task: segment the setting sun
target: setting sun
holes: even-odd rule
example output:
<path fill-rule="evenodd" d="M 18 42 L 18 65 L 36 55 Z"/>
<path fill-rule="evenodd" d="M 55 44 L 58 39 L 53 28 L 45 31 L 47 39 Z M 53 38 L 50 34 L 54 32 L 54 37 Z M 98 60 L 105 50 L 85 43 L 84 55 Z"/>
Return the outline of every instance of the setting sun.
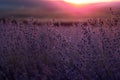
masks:
<path fill-rule="evenodd" d="M 90 0 L 92 1 L 88 0 L 63 0 L 63 1 L 73 4 L 81 4 L 92 3 L 105 2 L 110 2 L 112 0 Z"/>
<path fill-rule="evenodd" d="M 65 0 L 63 1 L 75 4 L 79 4 L 83 2 L 84 1 L 76 0 Z"/>

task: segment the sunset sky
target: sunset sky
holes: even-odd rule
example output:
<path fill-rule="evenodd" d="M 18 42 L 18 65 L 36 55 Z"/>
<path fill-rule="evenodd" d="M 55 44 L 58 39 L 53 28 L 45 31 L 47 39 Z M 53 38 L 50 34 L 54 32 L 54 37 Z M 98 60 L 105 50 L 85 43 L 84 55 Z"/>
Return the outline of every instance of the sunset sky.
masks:
<path fill-rule="evenodd" d="M 75 1 L 73 2 L 79 2 L 80 4 L 87 3 L 94 3 L 98 2 L 96 3 L 105 2 L 120 2 L 120 0 L 0 0 L 0 8 L 18 8 L 31 7 L 37 7 L 35 6 L 39 7 L 43 7 L 44 9 L 44 7 L 51 6 L 52 7 L 54 5 L 60 4 L 66 2 L 64 1 L 68 2 L 67 1 L 69 2 L 73 1 L 71 2 Z M 66 3 L 68 4 L 70 3 Z"/>
<path fill-rule="evenodd" d="M 9 14 L 17 13 L 21 14 L 19 13 L 24 14 L 24 13 L 29 14 L 29 13 L 32 14 L 38 14 L 36 13 L 43 14 L 41 13 L 45 14 L 52 13 L 50 14 L 55 13 L 57 13 L 55 14 L 66 11 L 69 12 L 72 10 L 73 12 L 75 11 L 82 6 L 83 6 L 83 4 L 99 3 L 103 3 L 105 4 L 99 4 L 102 5 L 106 5 L 104 2 L 110 3 L 110 4 L 114 2 L 120 2 L 120 0 L 73 0 L 69 1 L 71 0 L 66 1 L 68 0 L 0 0 L 0 8 L 1 12 L 0 15 L 2 14 L 6 14 L 4 13 Z M 77 2 L 72 2 L 72 1 L 76 1 L 80 3 L 78 4 L 77 4 L 73 4 Z M 82 9 L 77 10 L 79 11 L 81 10 L 82 12 Z M 72 8 L 75 7 L 76 7 L 76 6 L 77 5 L 77 7 L 77 8 Z M 89 6 L 88 8 L 90 8 Z"/>

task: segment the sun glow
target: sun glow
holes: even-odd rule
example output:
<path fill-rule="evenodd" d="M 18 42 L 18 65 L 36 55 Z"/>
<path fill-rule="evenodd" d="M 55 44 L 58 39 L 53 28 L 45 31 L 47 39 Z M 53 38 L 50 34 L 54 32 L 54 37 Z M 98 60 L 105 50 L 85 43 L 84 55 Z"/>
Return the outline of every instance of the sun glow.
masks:
<path fill-rule="evenodd" d="M 63 0 L 66 2 L 75 4 L 79 4 L 83 2 L 82 0 Z"/>
<path fill-rule="evenodd" d="M 75 4 L 83 4 L 92 3 L 105 2 L 110 2 L 112 0 L 62 0 L 68 3 Z"/>

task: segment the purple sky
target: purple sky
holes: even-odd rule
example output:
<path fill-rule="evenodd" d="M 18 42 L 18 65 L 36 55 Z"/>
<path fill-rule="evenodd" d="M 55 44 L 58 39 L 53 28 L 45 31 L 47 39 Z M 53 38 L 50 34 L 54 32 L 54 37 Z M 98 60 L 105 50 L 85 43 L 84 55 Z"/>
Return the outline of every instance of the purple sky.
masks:
<path fill-rule="evenodd" d="M 3 14 L 16 14 L 14 15 L 18 14 L 22 15 L 26 14 L 27 16 L 28 14 L 32 15 L 30 14 L 35 15 L 41 15 L 42 17 L 43 13 L 46 17 L 46 15 L 49 16 L 48 14 L 56 15 L 60 15 L 57 13 L 69 12 L 70 14 L 70 10 L 74 11 L 76 10 L 72 10 L 75 9 L 69 5 L 70 4 L 64 3 L 60 0 L 0 0 L 0 8 L 1 12 L 0 15 Z M 111 3 L 113 3 L 112 1 L 109 5 L 105 3 L 99 5 L 102 6 L 107 6 L 114 5 Z M 75 8 L 78 9 L 77 11 L 79 14 L 79 11 L 82 11 L 81 8 Z M 96 6 L 93 5 L 91 6 L 89 6 L 89 8 L 94 7 Z M 119 2 L 120 2 L 119 0 L 116 1 Z M 114 1 L 115 3 L 115 0 L 111 0 Z M 119 4 L 118 2 L 117 4 Z M 116 3 L 115 4 L 116 6 Z M 72 12 L 71 13 L 72 15 Z"/>

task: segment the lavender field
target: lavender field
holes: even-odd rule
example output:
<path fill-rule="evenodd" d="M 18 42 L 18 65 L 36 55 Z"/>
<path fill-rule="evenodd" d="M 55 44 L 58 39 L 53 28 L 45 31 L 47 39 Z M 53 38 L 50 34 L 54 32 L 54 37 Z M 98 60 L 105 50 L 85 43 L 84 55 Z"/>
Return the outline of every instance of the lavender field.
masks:
<path fill-rule="evenodd" d="M 120 18 L 118 17 L 108 19 L 104 18 L 89 19 L 85 21 L 66 22 L 64 21 L 48 21 L 44 22 L 28 19 L 22 20 L 7 18 L 0 19 L 0 80 L 120 80 Z"/>

